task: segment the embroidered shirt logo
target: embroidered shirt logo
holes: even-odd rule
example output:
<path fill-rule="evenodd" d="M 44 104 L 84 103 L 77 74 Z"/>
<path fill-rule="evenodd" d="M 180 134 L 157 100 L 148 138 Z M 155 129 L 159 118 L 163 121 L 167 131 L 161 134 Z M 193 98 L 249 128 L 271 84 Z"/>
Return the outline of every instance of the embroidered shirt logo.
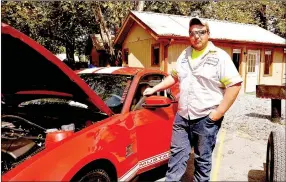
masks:
<path fill-rule="evenodd" d="M 209 64 L 215 66 L 218 64 L 219 59 L 218 58 L 208 57 L 205 62 L 205 64 Z"/>
<path fill-rule="evenodd" d="M 181 63 L 185 63 L 189 61 L 188 60 L 187 58 L 183 58 L 181 62 Z"/>

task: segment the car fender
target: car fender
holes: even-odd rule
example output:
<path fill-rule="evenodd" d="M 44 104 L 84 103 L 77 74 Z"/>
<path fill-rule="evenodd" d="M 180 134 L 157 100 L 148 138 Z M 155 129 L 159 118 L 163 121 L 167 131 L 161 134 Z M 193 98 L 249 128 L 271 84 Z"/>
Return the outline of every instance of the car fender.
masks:
<path fill-rule="evenodd" d="M 31 181 L 43 181 L 41 180 L 50 181 L 57 181 L 68 180 L 74 176 L 83 166 L 97 159 L 108 159 L 116 168 L 121 170 L 120 163 L 126 159 L 126 145 L 131 142 L 131 137 L 126 124 L 126 115 L 117 117 L 109 118 L 93 125 L 76 133 L 71 137 L 57 143 L 53 146 L 44 150 L 18 166 L 4 175 L 2 175 L 2 180 L 7 181 L 21 181 L 26 180 Z M 129 166 L 123 167 L 121 171 L 118 171 L 118 175 L 122 174 Z M 121 138 L 119 140 L 115 137 L 120 133 Z M 111 151 L 116 151 L 113 153 L 109 152 Z M 126 166 L 126 163 L 121 163 Z"/>
<path fill-rule="evenodd" d="M 112 163 L 116 170 L 118 177 L 118 171 L 120 164 L 118 160 L 114 154 L 109 152 L 101 151 L 103 152 L 98 152 L 85 157 L 78 161 L 66 174 L 63 178 L 62 181 L 69 181 L 83 168 L 87 165 L 95 161 L 103 159 L 107 160 Z M 100 169 L 100 166 L 99 167 Z"/>

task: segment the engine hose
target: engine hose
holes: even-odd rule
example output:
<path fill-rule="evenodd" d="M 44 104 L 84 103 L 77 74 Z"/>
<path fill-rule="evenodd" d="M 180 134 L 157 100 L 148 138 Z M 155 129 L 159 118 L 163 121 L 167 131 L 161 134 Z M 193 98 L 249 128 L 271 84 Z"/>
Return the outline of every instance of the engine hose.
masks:
<path fill-rule="evenodd" d="M 33 136 L 26 136 L 15 133 L 4 132 L 7 134 L 11 134 L 17 136 L 17 138 L 16 137 L 12 138 L 14 137 L 1 136 L 1 138 L 6 139 L 12 139 L 10 140 L 17 139 L 22 138 L 34 140 L 43 140 L 44 142 L 45 139 L 39 137 Z"/>
<path fill-rule="evenodd" d="M 41 129 L 45 131 L 45 133 L 47 129 L 44 128 L 26 119 L 19 116 L 13 115 L 2 115 L 1 118 L 13 118 L 25 121 L 27 123 Z"/>

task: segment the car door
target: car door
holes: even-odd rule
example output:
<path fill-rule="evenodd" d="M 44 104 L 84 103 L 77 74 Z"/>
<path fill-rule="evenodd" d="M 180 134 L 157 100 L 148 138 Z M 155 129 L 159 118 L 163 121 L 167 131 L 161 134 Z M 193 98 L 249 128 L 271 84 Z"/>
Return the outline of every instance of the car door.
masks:
<path fill-rule="evenodd" d="M 170 143 L 171 139 L 172 131 L 172 126 L 175 114 L 177 110 L 177 104 L 176 100 L 172 98 L 170 94 L 165 91 L 159 92 L 154 95 L 164 95 L 169 98 L 173 100 L 172 104 L 170 106 L 161 108 L 151 109 L 140 108 L 136 110 L 131 111 L 134 122 L 136 126 L 137 142 L 137 146 L 139 165 L 139 173 L 146 171 L 155 166 L 159 165 L 168 160 L 169 156 Z M 140 94 L 140 83 L 144 83 L 148 80 L 148 82 L 152 82 L 152 75 L 148 75 L 140 81 L 136 92 L 134 98 Z M 162 80 L 156 80 L 160 82 Z M 163 78 L 163 75 L 160 77 Z"/>

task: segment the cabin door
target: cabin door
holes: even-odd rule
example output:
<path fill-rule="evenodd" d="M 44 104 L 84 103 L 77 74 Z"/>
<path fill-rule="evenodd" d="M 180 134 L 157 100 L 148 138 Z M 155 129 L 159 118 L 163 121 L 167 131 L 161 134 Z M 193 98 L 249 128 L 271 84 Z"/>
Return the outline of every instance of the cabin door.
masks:
<path fill-rule="evenodd" d="M 256 86 L 258 82 L 259 70 L 260 50 L 248 50 L 246 73 L 246 88 L 245 92 L 255 92 L 256 90 Z"/>

